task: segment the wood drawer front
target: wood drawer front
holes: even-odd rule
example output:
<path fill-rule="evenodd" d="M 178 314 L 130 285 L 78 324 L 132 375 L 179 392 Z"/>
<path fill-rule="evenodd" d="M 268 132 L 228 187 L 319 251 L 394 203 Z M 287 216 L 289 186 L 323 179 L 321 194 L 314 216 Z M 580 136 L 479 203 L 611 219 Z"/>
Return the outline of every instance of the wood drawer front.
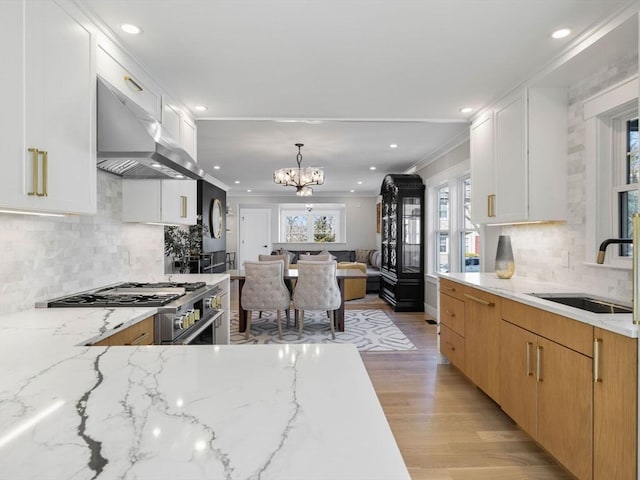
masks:
<path fill-rule="evenodd" d="M 97 61 L 97 74 L 108 82 L 124 95 L 134 102 L 157 120 L 161 118 L 160 114 L 161 96 L 149 89 L 147 85 L 143 84 L 141 80 L 132 74 L 110 55 L 101 48 L 98 48 Z"/>
<path fill-rule="evenodd" d="M 464 294 L 465 288 L 462 284 L 445 279 L 441 278 L 439 280 L 440 290 L 441 294 L 445 294 L 452 297 L 462 300 L 464 300 Z"/>
<path fill-rule="evenodd" d="M 454 332 L 445 325 L 440 325 L 440 350 L 443 355 L 447 357 L 452 364 L 464 372 L 464 361 L 465 357 L 464 352 L 464 338 Z"/>
<path fill-rule="evenodd" d="M 440 300 L 440 323 L 445 325 L 458 334 L 464 337 L 464 326 L 465 318 L 464 320 L 465 305 L 463 301 L 441 293 Z"/>
<path fill-rule="evenodd" d="M 145 319 L 94 344 L 97 346 L 102 346 L 106 345 L 115 346 L 129 345 L 133 346 L 148 345 L 153 345 L 154 321 L 154 317 L 149 317 Z"/>
<path fill-rule="evenodd" d="M 504 299 L 502 303 L 502 319 L 583 354 L 589 357 L 593 357 L 593 326 L 559 315 L 540 309 L 509 300 Z"/>

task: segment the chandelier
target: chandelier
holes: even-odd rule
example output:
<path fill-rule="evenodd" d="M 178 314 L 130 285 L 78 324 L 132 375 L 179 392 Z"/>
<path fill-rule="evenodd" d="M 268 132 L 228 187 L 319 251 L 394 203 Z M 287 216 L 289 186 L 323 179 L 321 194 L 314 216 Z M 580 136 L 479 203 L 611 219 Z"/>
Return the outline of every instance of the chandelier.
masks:
<path fill-rule="evenodd" d="M 298 149 L 298 153 L 296 157 L 297 167 L 287 168 L 282 168 L 275 171 L 273 177 L 276 184 L 296 187 L 296 195 L 301 196 L 311 196 L 313 192 L 311 185 L 322 185 L 324 182 L 324 173 L 322 168 L 318 167 L 308 167 L 302 168 L 301 163 L 302 159 L 301 148 L 305 144 L 297 143 L 295 145 Z"/>

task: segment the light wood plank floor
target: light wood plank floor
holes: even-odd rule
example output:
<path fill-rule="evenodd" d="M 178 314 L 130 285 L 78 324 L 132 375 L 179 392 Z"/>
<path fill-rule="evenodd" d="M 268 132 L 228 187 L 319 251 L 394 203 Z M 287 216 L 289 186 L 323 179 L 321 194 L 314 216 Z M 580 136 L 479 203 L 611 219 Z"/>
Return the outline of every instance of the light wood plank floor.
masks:
<path fill-rule="evenodd" d="M 437 365 L 436 325 L 428 325 L 425 313 L 395 313 L 375 295 L 368 295 L 365 299 L 347 302 L 346 309 L 383 309 L 387 314 L 414 344 L 418 350 L 406 352 L 361 353 L 362 357 L 388 421 L 413 480 L 564 480 L 573 478 L 512 421 L 494 402 L 467 381 L 459 371 L 449 365 Z M 237 286 L 232 283 L 231 308 L 237 308 Z"/>
<path fill-rule="evenodd" d="M 362 353 L 362 357 L 384 411 L 413 480 L 477 480 L 568 479 L 573 478 L 512 421 L 498 406 L 478 389 L 471 385 L 458 370 L 451 366 L 437 364 L 436 326 L 428 324 L 424 313 L 396 313 L 375 297 L 368 295 L 367 299 L 348 303 L 346 308 L 382 308 L 418 349 L 411 352 L 398 352 Z"/>

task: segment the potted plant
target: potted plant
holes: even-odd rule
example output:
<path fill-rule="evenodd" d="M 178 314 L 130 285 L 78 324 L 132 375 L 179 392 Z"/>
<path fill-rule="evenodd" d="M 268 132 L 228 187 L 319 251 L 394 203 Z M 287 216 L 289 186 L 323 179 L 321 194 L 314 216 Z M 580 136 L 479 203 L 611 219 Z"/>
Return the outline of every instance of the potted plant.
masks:
<path fill-rule="evenodd" d="M 208 227 L 202 224 L 198 224 L 187 227 L 175 226 L 166 226 L 164 232 L 165 255 L 173 257 L 175 263 L 178 264 L 180 273 L 187 273 L 189 269 L 189 258 L 200 254 L 202 247 L 202 237 L 208 235 Z"/>

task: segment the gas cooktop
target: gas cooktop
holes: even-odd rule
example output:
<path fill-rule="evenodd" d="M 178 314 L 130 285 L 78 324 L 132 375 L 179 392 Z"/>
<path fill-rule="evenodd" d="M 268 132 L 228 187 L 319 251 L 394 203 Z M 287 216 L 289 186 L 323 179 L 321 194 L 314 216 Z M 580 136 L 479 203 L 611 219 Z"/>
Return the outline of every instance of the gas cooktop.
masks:
<path fill-rule="evenodd" d="M 134 282 L 128 282 L 107 287 L 96 290 L 54 299 L 47 302 L 46 307 L 142 307 L 157 307 L 165 305 L 189 293 L 195 292 L 206 287 L 206 282 L 193 282 L 189 283 L 171 282 L 148 283 Z"/>

